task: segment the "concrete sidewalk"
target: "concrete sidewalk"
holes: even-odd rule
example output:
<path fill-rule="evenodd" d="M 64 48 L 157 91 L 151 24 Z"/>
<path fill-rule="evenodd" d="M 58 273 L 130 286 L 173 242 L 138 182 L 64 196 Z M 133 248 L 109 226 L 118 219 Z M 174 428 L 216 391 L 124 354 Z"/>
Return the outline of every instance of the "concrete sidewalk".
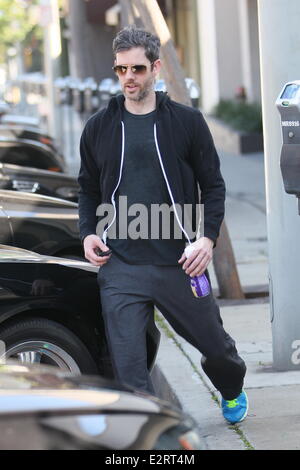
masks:
<path fill-rule="evenodd" d="M 162 318 L 158 321 L 162 334 L 161 344 L 158 359 L 158 364 L 169 385 L 184 409 L 195 418 L 199 426 L 199 431 L 209 450 L 234 450 L 257 449 L 291 450 L 300 449 L 300 402 L 298 398 L 300 391 L 300 371 L 276 372 L 272 366 L 272 343 L 269 298 L 265 296 L 239 301 L 219 301 L 225 328 L 236 341 L 238 351 L 248 365 L 245 386 L 249 399 L 249 413 L 246 421 L 234 426 L 228 425 L 223 418 L 219 404 L 219 395 L 202 370 L 200 364 L 200 353 L 176 334 Z M 222 170 L 227 186 L 226 220 L 232 242 L 242 286 L 246 290 L 256 292 L 268 290 L 268 263 L 264 184 L 264 175 L 263 154 L 235 156 L 221 154 L 221 162 Z M 211 267 L 213 289 L 217 292 L 217 284 Z"/>
<path fill-rule="evenodd" d="M 300 404 L 298 398 L 300 391 L 300 373 L 296 371 L 284 372 L 276 372 L 272 367 L 272 355 L 271 332 L 268 303 L 251 303 L 247 301 L 240 305 L 229 305 L 221 307 L 221 313 L 226 330 L 235 338 L 239 352 L 247 364 L 247 374 L 245 380 L 245 386 L 249 399 L 249 413 L 247 419 L 238 425 L 232 426 L 227 424 L 223 418 L 219 404 L 220 396 L 202 370 L 200 364 L 200 353 L 176 334 L 164 320 L 159 321 L 160 328 L 162 335 L 158 363 L 168 383 L 184 409 L 195 418 L 199 426 L 199 433 L 205 441 L 208 449 L 215 450 L 241 450 L 252 449 L 293 450 L 300 449 Z"/>

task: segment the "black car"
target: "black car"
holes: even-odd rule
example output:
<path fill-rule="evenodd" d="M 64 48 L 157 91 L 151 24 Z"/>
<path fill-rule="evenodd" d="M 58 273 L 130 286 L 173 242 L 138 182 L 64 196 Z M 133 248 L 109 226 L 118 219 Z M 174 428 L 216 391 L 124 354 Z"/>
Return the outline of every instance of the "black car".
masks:
<path fill-rule="evenodd" d="M 54 140 L 40 129 L 36 127 L 27 127 L 23 125 L 0 124 L 0 162 L 32 167 L 59 172 L 65 171 L 65 165 L 64 160 L 57 149 Z"/>
<path fill-rule="evenodd" d="M 51 171 L 17 165 L 15 165 L 0 163 L 0 189 L 6 189 L 18 191 L 22 191 L 65 199 L 74 202 L 78 202 L 78 191 L 79 187 L 76 178 L 66 174 L 67 173 L 58 173 Z"/>
<path fill-rule="evenodd" d="M 23 126 L 30 127 L 40 128 L 40 122 L 39 118 L 36 118 L 31 116 L 17 115 L 18 114 L 1 113 L 1 110 L 3 110 L 3 108 L 0 101 L 0 123 L 3 124 L 13 126 L 19 125 Z"/>
<path fill-rule="evenodd" d="M 194 420 L 180 410 L 163 401 L 98 377 L 71 376 L 42 366 L 12 366 L 3 364 L 0 368 L 0 450 L 104 450 L 109 451 L 97 457 L 97 464 L 124 464 L 131 467 L 142 467 L 144 463 L 155 464 L 196 464 L 197 455 L 193 452 L 182 452 L 184 450 L 204 450 L 206 446 L 199 437 Z M 141 450 L 153 450 L 157 452 L 139 454 L 133 453 L 123 459 L 123 453 L 115 453 L 116 450 L 124 451 Z M 163 450 L 177 450 L 181 452 L 164 455 Z"/>
<path fill-rule="evenodd" d="M 29 251 L 3 245 L 0 245 L 0 339 L 5 346 L 5 358 L 13 358 L 25 362 L 40 363 L 58 366 L 62 369 L 78 373 L 111 375 L 110 361 L 106 343 L 97 278 L 98 268 L 89 263 L 74 260 L 44 256 Z M 149 323 L 147 338 L 149 368 L 153 366 L 159 341 L 159 333 L 152 319 Z"/>
<path fill-rule="evenodd" d="M 20 125 L 28 127 L 35 127 L 40 128 L 40 118 L 26 115 L 16 114 L 15 112 L 14 105 L 5 101 L 5 100 L 0 99 L 0 124 Z"/>
<path fill-rule="evenodd" d="M 66 200 L 35 194 L 0 189 L 0 243 L 19 247 L 34 251 L 43 254 L 66 257 L 73 257 L 83 259 L 84 255 L 78 232 L 78 208 L 77 204 Z"/>

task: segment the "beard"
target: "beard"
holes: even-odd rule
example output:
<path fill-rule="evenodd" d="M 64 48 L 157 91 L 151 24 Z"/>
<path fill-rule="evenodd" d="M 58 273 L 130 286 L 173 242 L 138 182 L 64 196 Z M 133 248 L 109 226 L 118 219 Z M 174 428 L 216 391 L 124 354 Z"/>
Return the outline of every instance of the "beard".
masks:
<path fill-rule="evenodd" d="M 150 93 L 151 92 L 152 92 L 154 88 L 155 78 L 151 77 L 149 77 L 142 86 L 138 85 L 139 89 L 135 95 L 131 95 L 127 92 L 126 87 L 127 86 L 124 86 L 123 90 L 124 96 L 125 94 L 126 99 L 136 102 L 140 102 L 146 99 Z"/>

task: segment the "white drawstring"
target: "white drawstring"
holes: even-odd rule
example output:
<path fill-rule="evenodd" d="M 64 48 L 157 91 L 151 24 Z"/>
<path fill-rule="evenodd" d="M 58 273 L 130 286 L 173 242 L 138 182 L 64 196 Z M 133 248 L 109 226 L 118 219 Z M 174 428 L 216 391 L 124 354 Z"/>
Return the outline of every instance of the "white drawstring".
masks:
<path fill-rule="evenodd" d="M 179 226 L 186 238 L 190 246 L 191 242 L 187 233 L 183 227 L 178 215 L 174 199 L 168 180 L 164 167 L 158 143 L 157 137 L 156 122 L 154 125 L 154 136 L 157 153 L 159 158 L 160 164 L 163 174 L 167 187 L 171 200 L 174 210 L 175 216 Z"/>
<path fill-rule="evenodd" d="M 106 245 L 107 233 L 109 229 L 113 224 L 116 218 L 116 208 L 114 196 L 120 184 L 121 179 L 122 175 L 123 166 L 124 158 L 125 140 L 125 136 L 124 123 L 125 122 L 121 121 L 122 129 L 122 142 L 121 159 L 119 177 L 117 184 L 112 194 L 111 199 L 114 209 L 114 215 L 112 220 L 104 232 L 102 238 L 103 241 Z"/>

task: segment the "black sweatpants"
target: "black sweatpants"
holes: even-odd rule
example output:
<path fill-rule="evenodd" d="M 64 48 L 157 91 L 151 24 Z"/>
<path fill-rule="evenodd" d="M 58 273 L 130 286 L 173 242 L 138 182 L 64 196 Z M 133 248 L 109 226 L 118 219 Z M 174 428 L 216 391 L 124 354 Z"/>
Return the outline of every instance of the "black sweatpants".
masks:
<path fill-rule="evenodd" d="M 201 298 L 194 297 L 190 285 L 190 278 L 185 273 L 180 265 L 176 266 L 133 265 L 122 262 L 116 255 L 112 255 L 109 261 L 99 269 L 98 275 L 101 297 L 102 309 L 108 343 L 112 359 L 115 375 L 118 380 L 139 389 L 154 393 L 147 365 L 146 332 L 149 316 L 154 314 L 154 304 L 178 334 L 184 338 L 202 353 L 201 365 L 204 371 L 225 399 L 229 400 L 238 396 L 241 391 L 246 370 L 245 364 L 238 354 L 233 340 L 224 330 L 218 306 L 212 294 Z"/>

